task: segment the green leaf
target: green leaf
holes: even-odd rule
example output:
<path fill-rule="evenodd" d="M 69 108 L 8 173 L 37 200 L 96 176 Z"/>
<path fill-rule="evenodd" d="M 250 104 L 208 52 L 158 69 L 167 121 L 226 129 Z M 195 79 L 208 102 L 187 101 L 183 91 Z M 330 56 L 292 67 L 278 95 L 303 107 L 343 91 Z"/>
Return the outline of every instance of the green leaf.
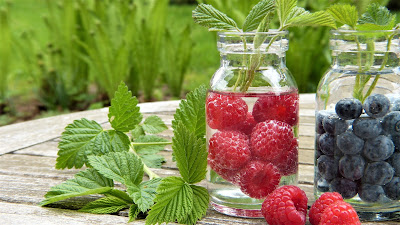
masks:
<path fill-rule="evenodd" d="M 207 160 L 207 156 L 206 143 L 204 138 L 198 138 L 182 124 L 178 124 L 178 125 L 174 130 L 173 144 L 172 147 L 177 164 L 177 166 L 183 179 L 187 182 L 192 184 L 199 182 L 204 179 L 206 174 Z"/>
<path fill-rule="evenodd" d="M 148 167 L 153 168 L 161 168 L 161 167 L 164 161 L 165 163 L 165 158 L 163 156 L 155 154 L 148 154 L 143 155 L 139 155 L 139 156 L 142 160 L 144 164 Z"/>
<path fill-rule="evenodd" d="M 227 15 L 219 11 L 212 6 L 211 5 L 203 4 L 199 4 L 192 13 L 192 16 L 195 22 L 205 27 L 209 28 L 209 31 L 214 31 L 235 30 L 239 30 L 235 21 L 227 16 Z"/>
<path fill-rule="evenodd" d="M 128 223 L 133 222 L 137 217 L 140 211 L 137 205 L 133 204 L 134 205 L 130 205 L 132 206 L 130 207 L 128 215 L 129 215 L 129 219 Z"/>
<path fill-rule="evenodd" d="M 115 197 L 119 198 L 123 200 L 128 203 L 132 204 L 133 203 L 133 199 L 124 191 L 117 189 L 112 189 L 112 190 L 106 193 L 103 194 L 107 196 L 106 197 L 112 196 Z"/>
<path fill-rule="evenodd" d="M 125 133 L 118 131 L 113 130 L 109 130 L 103 132 L 96 136 L 96 138 L 91 142 L 93 142 L 90 148 L 86 151 L 86 155 L 102 155 L 106 154 L 110 152 L 120 152 L 129 151 L 130 147 L 130 142 L 129 138 Z"/>
<path fill-rule="evenodd" d="M 143 164 L 139 158 L 135 154 L 128 152 L 119 152 L 115 153 L 109 153 L 105 155 L 101 156 L 88 156 L 89 161 L 91 165 L 95 169 L 106 177 L 120 182 L 126 185 L 130 185 L 132 184 L 137 185 L 141 183 L 143 176 Z"/>
<path fill-rule="evenodd" d="M 132 96 L 131 90 L 130 92 L 127 87 L 122 81 L 118 88 L 118 89 L 115 93 L 114 97 L 111 101 L 111 105 L 109 108 L 109 112 L 108 117 L 112 127 L 116 130 L 123 132 L 127 132 L 135 128 L 135 126 L 139 124 L 142 120 L 142 115 L 140 112 L 140 108 L 137 106 L 138 102 L 137 98 Z"/>
<path fill-rule="evenodd" d="M 154 154 L 164 149 L 167 144 L 162 144 L 164 142 L 168 142 L 167 140 L 158 136 L 152 135 L 144 135 L 146 136 L 141 136 L 134 141 L 133 143 L 135 150 L 139 155 L 150 154 Z M 161 144 L 154 145 L 134 145 L 137 143 L 159 143 Z"/>
<path fill-rule="evenodd" d="M 161 118 L 155 115 L 146 118 L 142 126 L 143 130 L 148 133 L 152 134 L 156 134 L 168 129 L 168 128 L 162 120 Z"/>
<path fill-rule="evenodd" d="M 351 5 L 345 4 L 335 4 L 328 8 L 327 11 L 334 19 L 335 20 L 341 24 L 344 24 L 349 26 L 353 28 L 354 29 L 357 23 L 358 17 L 358 13 L 356 7 Z"/>
<path fill-rule="evenodd" d="M 264 32 L 268 32 L 269 28 L 269 25 L 274 15 L 274 13 L 272 12 L 268 12 L 266 16 L 264 18 L 259 25 L 257 29 L 257 33 L 254 39 L 254 48 L 257 49 L 264 43 L 268 36 L 268 35 L 262 33 Z"/>
<path fill-rule="evenodd" d="M 135 204 L 137 204 L 140 211 L 142 212 L 146 212 L 154 203 L 154 197 L 155 199 L 157 193 L 156 190 L 159 185 L 161 182 L 161 178 L 154 178 L 154 179 L 144 182 L 139 185 L 134 185 L 128 186 L 127 191 L 132 198 Z"/>
<path fill-rule="evenodd" d="M 184 220 L 179 221 L 179 223 L 184 224 L 196 224 L 197 221 L 203 218 L 206 214 L 208 208 L 209 202 L 209 194 L 207 189 L 206 188 L 194 185 L 189 186 L 192 188 L 193 194 L 193 205 L 192 210 Z"/>
<path fill-rule="evenodd" d="M 297 4 L 297 0 L 276 0 L 276 2 L 275 3 L 278 16 L 280 23 L 280 27 L 283 27 L 283 23 L 284 25 L 289 15 L 296 6 Z M 281 28 L 280 30 L 282 30 Z"/>
<path fill-rule="evenodd" d="M 82 208 L 78 211 L 84 212 L 98 214 L 107 214 L 119 212 L 121 210 L 129 207 L 132 203 L 128 203 L 122 199 L 112 196 L 108 197 L 104 197 L 94 201 L 87 204 Z"/>
<path fill-rule="evenodd" d="M 136 125 L 134 129 L 131 132 L 131 134 L 134 141 L 135 139 L 145 135 L 145 132 L 141 125 Z"/>
<path fill-rule="evenodd" d="M 260 23 L 266 16 L 268 14 L 273 10 L 275 5 L 274 0 L 262 0 L 253 7 L 248 15 L 245 20 L 243 26 L 243 32 L 253 31 L 254 30 L 258 27 Z"/>
<path fill-rule="evenodd" d="M 174 119 L 172 122 L 172 128 L 175 129 L 178 123 L 182 123 L 189 131 L 194 133 L 198 137 L 204 137 L 205 133 L 206 124 L 205 123 L 205 101 L 207 92 L 207 88 L 203 85 L 186 95 L 187 100 L 182 100 L 179 107 L 174 115 Z"/>
<path fill-rule="evenodd" d="M 150 211 L 146 219 L 146 225 L 155 224 L 159 224 L 172 222 L 184 220 L 192 210 L 193 204 L 193 191 L 189 184 L 185 183 L 183 179 L 178 177 L 165 177 L 157 189 L 157 195 L 155 199 L 156 203 L 152 206 Z"/>
<path fill-rule="evenodd" d="M 45 197 L 46 199 L 41 202 L 40 205 L 46 205 L 55 202 L 73 197 L 88 195 L 93 194 L 99 194 L 107 192 L 113 189 L 114 184 L 112 180 L 104 177 L 94 169 L 89 169 L 76 173 L 73 179 L 70 179 L 63 183 L 55 186 L 51 187 L 50 191 L 46 193 Z"/>
<path fill-rule="evenodd" d="M 128 136 L 124 133 L 119 131 L 112 130 L 108 130 L 110 131 L 107 131 L 110 137 L 110 142 L 112 150 L 111 152 L 122 152 L 129 151 L 130 147 L 130 143 L 131 143 Z M 105 152 L 103 153 L 107 153 L 109 152 Z"/>
<path fill-rule="evenodd" d="M 358 21 L 359 25 L 357 25 L 357 30 L 392 30 L 396 23 L 396 16 L 391 14 L 389 10 L 385 7 L 378 4 L 372 4 L 368 6 L 367 10 L 361 17 Z"/>
<path fill-rule="evenodd" d="M 329 14 L 324 11 L 319 11 L 314 13 L 310 13 L 301 8 L 296 7 L 292 13 L 288 18 L 287 22 L 284 25 L 283 29 L 286 29 L 290 27 L 311 26 L 326 26 L 336 28 L 336 27 L 335 23 L 333 19 Z"/>

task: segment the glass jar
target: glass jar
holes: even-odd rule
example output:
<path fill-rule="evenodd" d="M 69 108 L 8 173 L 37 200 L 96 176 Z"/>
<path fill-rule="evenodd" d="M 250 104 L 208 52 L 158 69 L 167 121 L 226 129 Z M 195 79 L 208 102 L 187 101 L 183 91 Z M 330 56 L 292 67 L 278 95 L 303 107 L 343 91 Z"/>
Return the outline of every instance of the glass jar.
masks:
<path fill-rule="evenodd" d="M 317 198 L 325 192 L 331 191 L 339 192 L 347 202 L 351 203 L 359 214 L 361 220 L 367 220 L 371 221 L 386 220 L 393 218 L 400 209 L 400 105 L 399 34 L 398 30 L 371 31 L 334 30 L 331 34 L 330 44 L 332 51 L 332 65 L 320 81 L 316 95 L 315 175 L 315 194 Z"/>
<path fill-rule="evenodd" d="M 288 48 L 287 31 L 274 31 L 262 33 L 219 32 L 218 48 L 221 56 L 221 66 L 212 77 L 206 102 L 207 140 L 209 172 L 207 176 L 208 180 L 208 188 L 211 198 L 211 204 L 215 210 L 228 215 L 243 217 L 261 218 L 261 205 L 266 196 L 280 185 L 296 184 L 298 167 L 298 108 L 299 97 L 296 83 L 285 65 L 285 53 Z"/>

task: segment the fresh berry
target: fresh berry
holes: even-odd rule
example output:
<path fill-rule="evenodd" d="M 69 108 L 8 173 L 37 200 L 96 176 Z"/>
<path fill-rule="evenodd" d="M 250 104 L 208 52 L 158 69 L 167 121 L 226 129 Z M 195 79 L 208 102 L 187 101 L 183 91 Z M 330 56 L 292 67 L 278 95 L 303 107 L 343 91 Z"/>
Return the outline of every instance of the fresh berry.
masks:
<path fill-rule="evenodd" d="M 336 161 L 334 157 L 331 156 L 323 155 L 319 157 L 317 161 L 317 167 L 319 172 L 321 176 L 327 180 L 331 180 L 335 178 L 337 176 L 338 172 L 338 164 L 337 159 Z"/>
<path fill-rule="evenodd" d="M 290 147 L 288 151 L 282 153 L 280 157 L 275 161 L 273 162 L 275 166 L 276 165 L 280 172 L 282 176 L 285 176 L 289 175 L 294 174 L 297 172 L 298 168 L 298 143 L 297 139 L 293 139 L 292 141 L 292 145 Z"/>
<path fill-rule="evenodd" d="M 340 193 L 344 199 L 349 199 L 353 197 L 357 194 L 358 190 L 358 187 L 356 182 L 345 178 L 335 178 L 335 179 L 331 181 L 330 186 L 331 191 Z"/>
<path fill-rule="evenodd" d="M 385 193 L 383 187 L 379 185 L 363 184 L 360 189 L 359 194 L 359 196 L 363 201 L 372 203 L 377 202 L 383 202 L 385 199 Z"/>
<path fill-rule="evenodd" d="M 343 201 L 337 201 L 326 208 L 322 214 L 320 224 L 323 225 L 361 225 L 361 223 L 358 216 L 356 211 L 355 210 L 350 204 Z"/>
<path fill-rule="evenodd" d="M 333 135 L 338 135 L 344 132 L 348 129 L 348 125 L 346 121 L 341 119 L 336 115 L 331 115 L 329 116 L 324 118 L 322 124 L 323 122 L 323 127 L 325 131 Z"/>
<path fill-rule="evenodd" d="M 261 159 L 269 161 L 274 161 L 280 157 L 282 153 L 289 151 L 292 144 L 293 138 L 293 131 L 290 125 L 280 121 L 273 120 L 269 120 L 264 122 L 258 123 L 254 128 L 251 135 L 250 144 L 252 150 L 254 155 L 255 156 Z"/>
<path fill-rule="evenodd" d="M 223 95 L 215 93 L 212 93 L 208 95 L 206 102 L 206 107 L 207 123 L 211 129 L 226 129 L 230 127 L 234 127 L 241 123 L 245 120 L 248 111 L 248 107 L 246 103 L 243 99 L 239 97 Z"/>
<path fill-rule="evenodd" d="M 367 115 L 374 118 L 379 118 L 385 116 L 389 111 L 390 107 L 390 103 L 389 99 L 385 96 L 380 94 L 374 94 L 367 97 L 363 105 L 363 107 Z"/>
<path fill-rule="evenodd" d="M 318 225 L 321 219 L 322 214 L 325 209 L 330 205 L 338 201 L 343 201 L 342 197 L 339 193 L 335 192 L 327 192 L 323 194 L 313 203 L 313 204 L 310 209 L 309 214 L 309 220 L 312 225 Z"/>
<path fill-rule="evenodd" d="M 221 168 L 215 164 L 215 161 L 213 160 L 208 159 L 208 163 L 211 169 L 215 171 L 219 176 L 225 180 L 233 183 L 236 184 L 238 183 L 237 176 L 236 176 L 239 171 L 237 170 L 232 170 Z"/>
<path fill-rule="evenodd" d="M 400 176 L 400 153 L 397 152 L 395 153 L 390 157 L 388 161 L 391 165 L 393 168 L 395 172 L 396 177 L 397 176 Z"/>
<path fill-rule="evenodd" d="M 355 119 L 352 125 L 353 130 L 354 134 L 361 138 L 366 139 L 372 138 L 376 137 L 381 134 L 383 130 L 379 120 L 373 118 L 367 117 L 360 117 L 362 118 Z"/>
<path fill-rule="evenodd" d="M 353 155 L 358 154 L 362 151 L 364 144 L 364 140 L 358 137 L 352 132 L 351 131 L 347 131 L 337 136 L 336 141 L 337 147 L 345 154 L 349 154 Z"/>
<path fill-rule="evenodd" d="M 368 184 L 383 185 L 387 184 L 393 178 L 394 174 L 394 170 L 392 166 L 388 163 L 383 161 L 379 162 L 377 162 L 369 163 L 365 169 L 363 179 L 362 177 L 363 182 Z"/>
<path fill-rule="evenodd" d="M 328 181 L 327 180 L 323 178 L 318 174 L 318 176 L 316 176 L 315 183 L 318 185 L 316 186 L 319 191 L 324 192 L 328 192 L 329 190 L 329 185 L 330 185 Z"/>
<path fill-rule="evenodd" d="M 253 198 L 261 199 L 264 198 L 274 190 L 276 189 L 280 182 L 281 176 L 278 169 L 271 163 L 256 160 L 249 162 L 246 166 L 242 168 L 238 174 L 239 183 L 241 191 L 246 194 Z"/>
<path fill-rule="evenodd" d="M 359 155 L 344 155 L 339 161 L 339 171 L 342 176 L 348 179 L 353 181 L 358 180 L 363 176 L 365 166 L 365 162 L 363 158 Z"/>
<path fill-rule="evenodd" d="M 332 111 L 321 110 L 316 112 L 316 131 L 318 134 L 322 134 L 326 132 L 324 128 L 323 123 L 324 119 L 334 114 L 334 112 Z"/>
<path fill-rule="evenodd" d="M 395 149 L 395 150 L 400 152 L 400 135 L 391 135 L 392 142 L 394 143 Z"/>
<path fill-rule="evenodd" d="M 396 136 L 400 135 L 400 111 L 393 111 L 395 112 L 391 112 L 384 117 L 383 120 L 382 124 L 384 131 L 388 134 L 393 135 L 391 136 Z"/>
<path fill-rule="evenodd" d="M 209 151 L 208 160 L 214 165 L 219 168 L 233 170 L 237 170 L 247 164 L 251 157 L 251 153 L 249 145 L 249 141 L 246 135 L 235 131 L 224 131 L 215 133 L 210 139 L 209 142 Z"/>
<path fill-rule="evenodd" d="M 308 200 L 306 194 L 298 186 L 286 185 L 288 186 L 283 186 L 277 189 L 268 196 L 262 205 L 261 211 L 268 224 L 273 225 L 303 225 L 306 223 L 307 205 Z"/>
<path fill-rule="evenodd" d="M 259 98 L 256 102 L 253 108 L 253 113 L 252 111 L 253 116 L 256 121 L 261 122 L 268 120 L 276 120 L 284 122 L 292 126 L 296 125 L 298 122 L 299 100 L 299 96 L 296 92 L 295 94 L 277 95 L 272 95 Z"/>
<path fill-rule="evenodd" d="M 357 118 L 361 115 L 362 111 L 362 105 L 360 101 L 356 99 L 350 98 L 347 98 L 339 100 L 335 106 L 335 109 L 336 113 L 339 117 L 340 118 L 346 120 L 356 119 Z"/>
<path fill-rule="evenodd" d="M 384 186 L 384 190 L 386 194 L 386 196 L 393 200 L 400 200 L 400 178 L 398 177 L 394 177 L 389 183 Z"/>
<path fill-rule="evenodd" d="M 391 103 L 391 111 L 400 111 L 400 99 L 397 99 L 392 102 Z"/>
<path fill-rule="evenodd" d="M 386 136 L 382 135 L 381 135 L 377 137 L 366 141 L 364 146 L 363 153 L 366 158 L 372 161 L 383 161 L 387 159 L 393 154 L 394 150 L 394 145 L 391 139 Z"/>
<path fill-rule="evenodd" d="M 246 119 L 241 123 L 237 125 L 236 129 L 241 132 L 247 135 L 250 135 L 253 129 L 257 123 L 254 119 L 250 111 L 249 113 L 248 111 Z"/>
<path fill-rule="evenodd" d="M 323 133 L 325 134 L 320 135 L 318 143 L 319 143 L 319 149 L 326 155 L 334 155 L 335 147 L 336 143 L 335 142 L 335 137 L 331 134 L 327 133 Z"/>

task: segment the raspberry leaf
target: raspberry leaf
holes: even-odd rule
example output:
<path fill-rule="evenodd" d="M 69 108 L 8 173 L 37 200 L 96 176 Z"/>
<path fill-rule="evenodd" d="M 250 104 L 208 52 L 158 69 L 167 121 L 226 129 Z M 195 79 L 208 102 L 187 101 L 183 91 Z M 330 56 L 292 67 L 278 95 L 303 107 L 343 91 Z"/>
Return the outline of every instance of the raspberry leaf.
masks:
<path fill-rule="evenodd" d="M 127 87 L 122 81 L 118 88 L 118 89 L 115 93 L 114 97 L 111 101 L 111 105 L 109 108 L 109 112 L 108 117 L 112 127 L 116 130 L 123 132 L 127 132 L 135 128 L 135 126 L 139 124 L 142 120 L 142 115 L 139 111 L 141 109 L 137 106 L 138 102 L 137 97 L 133 97 L 131 91 L 129 91 Z"/>
<path fill-rule="evenodd" d="M 243 32 L 253 31 L 254 30 L 258 27 L 260 23 L 266 16 L 268 14 L 274 9 L 274 0 L 262 0 L 254 6 L 251 10 L 249 14 L 246 18 L 243 25 Z"/>
<path fill-rule="evenodd" d="M 205 216 L 208 207 L 209 201 L 209 196 L 208 191 L 206 188 L 194 185 L 189 186 L 192 188 L 193 192 L 193 205 L 192 210 L 187 216 L 185 219 L 178 221 L 179 223 L 184 224 L 196 224 L 196 222 Z"/>
<path fill-rule="evenodd" d="M 281 26 L 280 30 L 286 29 L 290 27 L 309 26 L 329 26 L 335 28 L 336 28 L 336 26 L 334 22 L 332 17 L 330 15 L 323 11 L 315 12 L 316 13 L 311 13 L 300 7 L 294 7 L 287 17 L 285 21 Z"/>
<path fill-rule="evenodd" d="M 129 219 L 128 223 L 133 222 L 137 217 L 140 212 L 140 211 L 137 205 L 134 204 L 132 205 L 131 206 L 128 213 Z"/>
<path fill-rule="evenodd" d="M 142 126 L 143 130 L 148 133 L 153 134 L 157 134 L 169 128 L 165 125 L 165 124 L 160 117 L 154 115 L 145 119 L 145 120 Z"/>
<path fill-rule="evenodd" d="M 281 28 L 285 26 L 282 26 L 285 24 L 288 17 L 297 4 L 297 0 L 276 0 L 276 6 L 278 17 L 280 22 L 280 26 Z"/>
<path fill-rule="evenodd" d="M 361 17 L 358 21 L 359 25 L 357 27 L 358 30 L 388 30 L 393 29 L 396 23 L 396 16 L 391 14 L 389 10 L 385 7 L 378 4 L 372 4 L 368 6 L 367 10 Z"/>
<path fill-rule="evenodd" d="M 213 6 L 206 4 L 199 4 L 192 13 L 192 16 L 195 22 L 205 27 L 209 28 L 209 31 L 215 31 L 232 30 L 236 30 L 240 31 L 235 21 L 227 16 L 227 15 L 214 8 Z"/>
<path fill-rule="evenodd" d="M 127 187 L 127 191 L 132 198 L 134 203 L 138 205 L 139 210 L 142 212 L 146 212 L 154 203 L 154 199 L 156 195 L 156 190 L 159 185 L 161 181 L 161 178 L 156 178 L 151 180 L 144 182 L 139 185 L 131 185 Z"/>
<path fill-rule="evenodd" d="M 136 139 L 134 143 L 132 143 L 137 154 L 142 160 L 145 165 L 151 168 L 161 168 L 162 163 L 166 160 L 161 156 L 156 153 L 158 153 L 162 150 L 163 150 L 166 145 L 170 143 L 165 139 L 157 136 L 151 135 L 143 135 L 145 136 L 140 136 Z M 143 144 L 141 145 L 134 145 L 138 143 Z M 153 143 L 157 143 L 159 144 L 150 145 Z M 151 144 L 149 145 L 145 145 L 146 143 Z"/>
<path fill-rule="evenodd" d="M 94 201 L 87 204 L 82 208 L 78 211 L 84 212 L 98 214 L 104 214 L 115 213 L 121 210 L 129 207 L 132 202 L 128 202 L 123 199 L 114 196 L 110 196 L 108 197 L 101 198 L 99 199 Z"/>
<path fill-rule="evenodd" d="M 327 12 L 334 18 L 334 20 L 343 25 L 344 24 L 350 26 L 353 30 L 356 27 L 358 19 L 358 13 L 356 7 L 351 5 L 345 4 L 336 4 L 328 8 Z"/>

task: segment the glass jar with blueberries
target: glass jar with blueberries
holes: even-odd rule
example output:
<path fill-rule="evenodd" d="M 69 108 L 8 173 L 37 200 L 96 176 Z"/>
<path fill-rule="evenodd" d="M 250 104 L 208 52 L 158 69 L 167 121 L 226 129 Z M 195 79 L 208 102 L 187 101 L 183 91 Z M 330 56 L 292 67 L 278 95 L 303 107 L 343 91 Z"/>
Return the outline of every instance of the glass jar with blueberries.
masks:
<path fill-rule="evenodd" d="M 400 51 L 398 30 L 373 31 L 333 30 L 331 34 L 330 44 L 332 51 L 332 63 L 331 67 L 322 78 L 317 89 L 316 104 L 315 169 L 315 194 L 317 198 L 325 192 L 339 192 L 359 213 L 360 219 L 369 221 L 386 220 L 393 218 L 400 212 L 400 81 L 399 58 Z"/>

